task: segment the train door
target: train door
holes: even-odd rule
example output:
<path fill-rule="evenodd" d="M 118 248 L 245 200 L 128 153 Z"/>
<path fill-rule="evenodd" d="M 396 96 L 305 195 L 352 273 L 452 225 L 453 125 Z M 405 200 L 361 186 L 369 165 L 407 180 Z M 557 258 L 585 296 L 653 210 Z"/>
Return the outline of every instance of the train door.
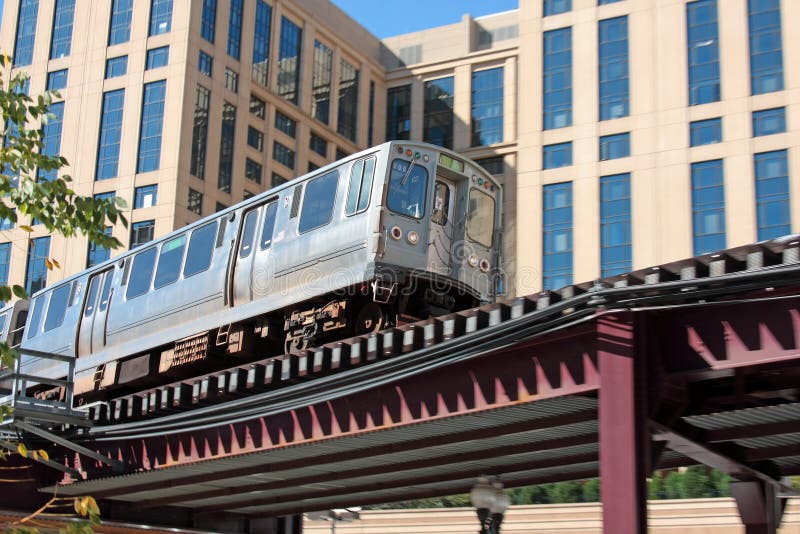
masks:
<path fill-rule="evenodd" d="M 105 334 L 108 311 L 112 294 L 113 268 L 90 276 L 83 313 L 80 322 L 78 338 L 78 356 L 85 356 L 102 349 L 105 345 Z"/>
<path fill-rule="evenodd" d="M 248 211 L 244 216 L 235 264 L 233 280 L 233 304 L 238 305 L 249 302 L 255 298 L 269 292 L 270 286 L 274 279 L 274 271 L 269 260 L 269 255 L 277 211 L 277 201 L 272 201 Z"/>
<path fill-rule="evenodd" d="M 454 226 L 452 215 L 456 189 L 455 183 L 438 175 L 434 187 L 434 196 L 431 219 L 430 232 L 430 238 L 428 246 L 428 263 L 427 267 L 429 271 L 447 275 L 451 275 L 451 254 Z"/>

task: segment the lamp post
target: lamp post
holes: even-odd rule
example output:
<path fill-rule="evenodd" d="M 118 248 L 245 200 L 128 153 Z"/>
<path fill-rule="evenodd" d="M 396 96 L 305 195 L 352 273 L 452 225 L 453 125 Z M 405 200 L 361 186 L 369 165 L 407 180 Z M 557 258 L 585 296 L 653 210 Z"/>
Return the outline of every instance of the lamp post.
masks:
<path fill-rule="evenodd" d="M 509 497 L 503 490 L 503 485 L 498 479 L 491 483 L 487 477 L 481 475 L 470 493 L 470 499 L 472 503 L 476 508 L 480 526 L 480 534 L 499 534 L 504 515 L 509 505 Z"/>

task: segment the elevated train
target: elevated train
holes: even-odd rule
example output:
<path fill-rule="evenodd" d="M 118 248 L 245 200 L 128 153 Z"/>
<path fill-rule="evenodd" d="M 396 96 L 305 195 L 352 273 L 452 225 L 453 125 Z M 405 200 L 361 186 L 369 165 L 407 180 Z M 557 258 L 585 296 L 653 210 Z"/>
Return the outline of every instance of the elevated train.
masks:
<path fill-rule="evenodd" d="M 354 154 L 189 225 L 43 289 L 31 297 L 21 348 L 75 357 L 75 395 L 83 402 L 107 398 L 111 395 L 184 378 L 258 358 L 277 357 L 330 341 L 493 301 L 500 258 L 502 187 L 475 163 L 451 151 L 423 143 L 394 141 Z M 24 357 L 20 369 L 28 375 L 57 378 L 61 368 L 48 359 Z"/>

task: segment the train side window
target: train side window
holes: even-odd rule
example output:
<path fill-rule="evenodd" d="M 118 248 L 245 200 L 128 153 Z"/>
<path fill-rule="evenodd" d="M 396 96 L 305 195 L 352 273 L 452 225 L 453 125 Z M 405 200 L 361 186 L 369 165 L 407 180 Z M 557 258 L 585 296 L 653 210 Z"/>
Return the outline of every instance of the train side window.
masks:
<path fill-rule="evenodd" d="M 186 235 L 181 235 L 166 242 L 162 245 L 160 253 L 155 277 L 154 286 L 157 289 L 176 281 L 178 279 L 185 249 L 186 239 Z"/>
<path fill-rule="evenodd" d="M 239 252 L 239 258 L 247 258 L 252 251 L 253 240 L 255 232 L 257 220 L 258 210 L 252 210 L 245 215 L 243 228 Z"/>
<path fill-rule="evenodd" d="M 35 337 L 38 332 L 41 319 L 46 300 L 45 295 L 38 296 L 34 301 L 33 306 L 33 310 L 27 336 L 28 339 Z"/>
<path fill-rule="evenodd" d="M 373 157 L 363 160 L 356 161 L 351 169 L 349 188 L 347 197 L 345 213 L 349 215 L 365 210 L 369 204 L 370 194 L 372 187 L 376 158 Z"/>
<path fill-rule="evenodd" d="M 126 295 L 126 299 L 132 299 L 148 292 L 150 288 L 157 253 L 157 249 L 154 247 L 139 253 L 135 256 L 131 270 Z"/>
<path fill-rule="evenodd" d="M 94 311 L 96 304 L 96 300 L 102 275 L 94 275 L 91 279 L 87 293 L 85 310 L 84 312 L 84 316 L 87 317 L 91 316 Z"/>
<path fill-rule="evenodd" d="M 72 288 L 72 284 L 67 284 L 53 290 L 51 295 L 47 314 L 45 319 L 44 330 L 46 332 L 61 326 L 63 323 L 68 305 L 70 293 Z"/>
<path fill-rule="evenodd" d="M 0 315 L 0 332 L 2 332 L 5 326 L 5 324 L 7 320 L 8 312 L 1 314 Z"/>
<path fill-rule="evenodd" d="M 270 202 L 265 209 L 265 215 L 261 238 L 260 249 L 263 250 L 270 248 L 276 219 L 277 209 L 277 202 Z"/>
<path fill-rule="evenodd" d="M 108 306 L 111 292 L 111 288 L 113 279 L 113 271 L 108 271 L 105 276 L 105 280 L 103 286 L 100 297 L 99 311 L 102 312 L 106 310 Z"/>
<path fill-rule="evenodd" d="M 195 229 L 192 234 L 189 243 L 188 250 L 183 273 L 185 278 L 197 274 L 206 270 L 210 267 L 214 250 L 214 242 L 216 233 L 217 225 L 216 221 Z"/>
<path fill-rule="evenodd" d="M 332 218 L 338 182 L 338 169 L 323 175 L 308 182 L 303 200 L 302 210 L 299 223 L 299 232 L 303 233 L 320 227 L 329 223 Z"/>

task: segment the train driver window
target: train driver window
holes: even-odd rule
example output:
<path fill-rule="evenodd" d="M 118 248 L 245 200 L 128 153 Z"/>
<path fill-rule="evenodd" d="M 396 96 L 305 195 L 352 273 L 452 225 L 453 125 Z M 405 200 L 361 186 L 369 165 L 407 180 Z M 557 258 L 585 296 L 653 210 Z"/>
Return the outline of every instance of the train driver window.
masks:
<path fill-rule="evenodd" d="M 415 218 L 421 218 L 425 212 L 425 201 L 427 190 L 428 170 L 419 164 L 415 164 L 409 172 L 409 162 L 397 157 L 392 163 L 387 200 L 388 209 L 396 213 Z"/>
<path fill-rule="evenodd" d="M 49 331 L 58 327 L 63 323 L 67 307 L 69 302 L 69 298 L 72 284 L 67 284 L 53 290 L 50 299 L 48 310 L 45 321 L 44 328 L 45 332 Z"/>
<path fill-rule="evenodd" d="M 302 233 L 324 226 L 331 221 L 333 212 L 338 182 L 338 169 L 324 175 L 309 181 L 305 191 L 299 225 L 299 232 Z"/>
<path fill-rule="evenodd" d="M 186 235 L 181 235 L 166 242 L 162 245 L 160 253 L 155 277 L 154 286 L 157 289 L 176 281 L 178 279 L 186 242 Z"/>
<path fill-rule="evenodd" d="M 370 195 L 374 174 L 376 159 L 374 156 L 365 160 L 356 161 L 351 168 L 349 188 L 347 197 L 345 213 L 349 215 L 365 210 L 369 203 Z"/>
<path fill-rule="evenodd" d="M 153 247 L 137 254 L 134 259 L 128 284 L 126 295 L 126 299 L 132 299 L 148 292 L 149 291 L 156 259 L 157 249 Z"/>
<path fill-rule="evenodd" d="M 187 255 L 184 268 L 184 277 L 188 277 L 207 270 L 211 264 L 217 227 L 217 222 L 215 221 L 198 228 L 193 231 L 189 243 Z"/>
<path fill-rule="evenodd" d="M 260 245 L 261 251 L 270 248 L 276 219 L 277 209 L 277 202 L 270 202 L 265 209 L 265 216 Z"/>

